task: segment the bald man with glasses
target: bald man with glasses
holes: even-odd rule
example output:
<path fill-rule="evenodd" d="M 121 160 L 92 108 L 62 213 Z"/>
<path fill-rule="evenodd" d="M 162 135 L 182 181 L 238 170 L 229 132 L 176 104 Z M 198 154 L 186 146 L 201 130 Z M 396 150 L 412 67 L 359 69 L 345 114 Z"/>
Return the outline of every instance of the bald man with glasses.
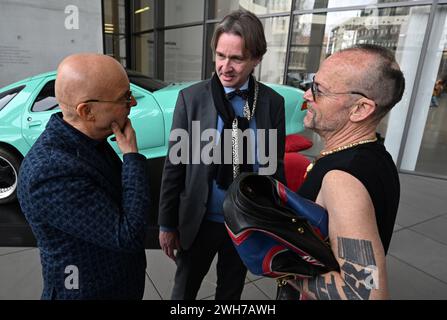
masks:
<path fill-rule="evenodd" d="M 376 45 L 359 45 L 337 52 L 324 61 L 314 78 L 311 87 L 304 95 L 308 105 L 308 110 L 304 122 L 305 126 L 318 134 L 324 143 L 323 149 L 308 169 L 306 178 L 298 193 L 302 196 L 316 202 L 327 209 L 329 217 L 329 229 L 330 245 L 339 263 L 340 271 L 327 273 L 310 279 L 289 279 L 287 285 L 278 289 L 278 299 L 289 298 L 292 287 L 301 292 L 301 299 L 351 299 L 355 300 L 384 299 L 388 298 L 387 280 L 385 257 L 390 243 L 399 202 L 400 186 L 396 167 L 389 153 L 376 137 L 377 126 L 381 120 L 402 97 L 405 86 L 404 77 L 392 53 L 386 49 Z"/>
<path fill-rule="evenodd" d="M 145 172 L 146 158 L 138 152 L 135 133 L 128 117 L 130 109 L 137 104 L 130 91 L 129 80 L 123 67 L 111 57 L 97 54 L 75 54 L 64 59 L 59 66 L 55 85 L 56 97 L 62 111 L 52 115 L 44 131 L 24 159 L 19 173 L 18 196 L 22 211 L 30 224 L 40 250 L 44 285 L 42 299 L 142 299 L 144 293 L 146 260 L 143 242 L 147 225 L 148 195 L 148 183 Z M 116 142 L 123 155 L 122 162 L 107 141 L 107 136 L 116 135 Z"/>

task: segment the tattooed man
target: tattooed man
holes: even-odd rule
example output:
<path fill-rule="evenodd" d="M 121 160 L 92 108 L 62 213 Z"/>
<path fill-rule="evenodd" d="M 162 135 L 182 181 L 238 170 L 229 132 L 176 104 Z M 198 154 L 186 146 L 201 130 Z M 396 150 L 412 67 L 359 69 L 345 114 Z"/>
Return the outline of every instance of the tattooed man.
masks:
<path fill-rule="evenodd" d="M 330 272 L 314 278 L 302 280 L 290 280 L 288 284 L 301 291 L 301 298 L 320 299 L 384 299 L 388 298 L 385 258 L 391 238 L 398 206 L 400 189 L 398 174 L 393 159 L 376 136 L 377 125 L 392 107 L 401 100 L 405 85 L 404 77 L 392 53 L 386 49 L 375 45 L 360 45 L 337 52 L 324 61 L 315 76 L 311 87 L 304 96 L 308 103 L 308 111 L 304 121 L 306 127 L 316 132 L 323 139 L 324 147 L 319 156 L 308 169 L 306 180 L 297 193 L 318 203 L 327 209 L 329 216 L 329 228 L 330 244 L 340 266 L 340 272 Z"/>

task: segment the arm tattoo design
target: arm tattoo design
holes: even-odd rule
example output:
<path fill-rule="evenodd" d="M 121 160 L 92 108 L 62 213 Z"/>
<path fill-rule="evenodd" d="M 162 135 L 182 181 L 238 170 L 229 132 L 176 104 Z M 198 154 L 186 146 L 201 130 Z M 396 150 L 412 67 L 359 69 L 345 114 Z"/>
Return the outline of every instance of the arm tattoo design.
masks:
<path fill-rule="evenodd" d="M 342 238 L 338 238 L 338 256 L 345 261 L 341 267 L 344 283 L 342 287 L 344 293 L 347 299 L 354 300 L 365 300 L 369 299 L 372 289 L 378 289 L 373 277 L 372 272 L 377 269 L 372 245 L 371 241 L 355 239 Z M 328 284 L 323 276 L 318 276 L 308 280 L 308 290 L 315 295 L 316 298 L 322 300 L 336 300 L 341 299 L 339 291 L 337 289 L 334 275 L 330 275 L 330 280 Z M 359 271 L 354 265 L 361 266 Z"/>
<path fill-rule="evenodd" d="M 345 238 L 338 238 L 338 253 L 339 257 L 347 261 L 340 267 L 344 273 L 345 286 L 343 286 L 343 290 L 348 299 L 358 299 L 365 300 L 369 299 L 371 289 L 375 288 L 374 283 L 371 286 L 371 280 L 372 276 L 371 271 L 376 269 L 376 264 L 372 245 L 371 241 Z M 364 267 L 357 271 L 354 264 Z"/>
<path fill-rule="evenodd" d="M 376 265 L 371 241 L 343 238 L 338 238 L 338 253 L 339 257 L 347 261 L 363 266 L 367 266 Z"/>
<path fill-rule="evenodd" d="M 308 287 L 310 292 L 313 293 L 318 300 L 342 300 L 337 290 L 336 285 L 335 279 L 334 275 L 331 275 L 330 283 L 326 284 L 325 282 L 325 278 L 321 276 L 308 280 Z"/>

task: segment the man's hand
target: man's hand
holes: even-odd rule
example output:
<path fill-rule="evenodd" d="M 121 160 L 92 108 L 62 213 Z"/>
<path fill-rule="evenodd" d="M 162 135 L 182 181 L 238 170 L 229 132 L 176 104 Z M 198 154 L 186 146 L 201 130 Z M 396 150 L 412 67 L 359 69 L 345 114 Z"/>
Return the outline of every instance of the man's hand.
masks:
<path fill-rule="evenodd" d="M 160 246 L 161 248 L 168 257 L 175 261 L 175 257 L 174 250 L 179 250 L 180 248 L 180 244 L 178 236 L 177 231 L 172 232 L 160 231 L 159 234 L 159 240 Z"/>
<path fill-rule="evenodd" d="M 134 153 L 138 152 L 135 132 L 132 126 L 130 119 L 127 120 L 122 131 L 119 126 L 116 122 L 111 123 L 111 127 L 115 135 L 117 144 L 119 148 L 123 154 L 130 153 Z"/>

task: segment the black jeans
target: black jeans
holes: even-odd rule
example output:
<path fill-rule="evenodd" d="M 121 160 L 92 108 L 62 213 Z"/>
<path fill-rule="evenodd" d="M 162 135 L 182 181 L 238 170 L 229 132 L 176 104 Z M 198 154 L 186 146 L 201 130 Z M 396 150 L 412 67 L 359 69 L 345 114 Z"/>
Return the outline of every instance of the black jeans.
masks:
<path fill-rule="evenodd" d="M 245 266 L 242 262 L 229 236 L 223 223 L 215 222 L 204 220 L 201 225 L 199 232 L 191 248 L 187 250 L 182 250 L 177 253 L 176 259 L 177 269 L 175 277 L 175 282 L 172 294 L 171 299 L 176 300 L 195 300 L 204 277 L 205 277 L 217 252 L 218 255 L 217 266 L 217 286 L 215 296 L 215 300 L 239 300 L 243 291 L 247 270 Z"/>

